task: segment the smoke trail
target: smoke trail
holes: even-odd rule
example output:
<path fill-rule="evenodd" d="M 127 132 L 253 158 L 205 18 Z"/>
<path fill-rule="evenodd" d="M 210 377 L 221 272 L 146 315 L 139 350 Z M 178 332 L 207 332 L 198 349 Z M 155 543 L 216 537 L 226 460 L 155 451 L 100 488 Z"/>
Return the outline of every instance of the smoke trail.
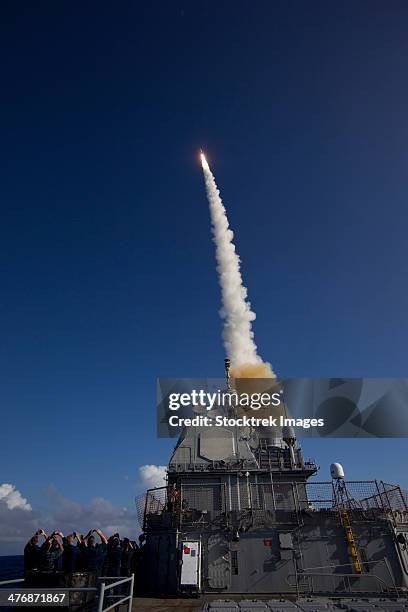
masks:
<path fill-rule="evenodd" d="M 252 328 L 252 322 L 256 317 L 247 298 L 247 290 L 243 284 L 240 268 L 240 259 L 236 251 L 233 241 L 234 234 L 230 228 L 225 208 L 223 204 L 213 175 L 203 153 L 200 154 L 211 218 L 213 238 L 216 246 L 216 253 L 217 269 L 222 296 L 222 307 L 220 314 L 224 320 L 223 339 L 226 352 L 231 361 L 234 377 L 267 378 L 275 376 L 269 364 L 264 363 L 257 353 L 257 349 Z"/>

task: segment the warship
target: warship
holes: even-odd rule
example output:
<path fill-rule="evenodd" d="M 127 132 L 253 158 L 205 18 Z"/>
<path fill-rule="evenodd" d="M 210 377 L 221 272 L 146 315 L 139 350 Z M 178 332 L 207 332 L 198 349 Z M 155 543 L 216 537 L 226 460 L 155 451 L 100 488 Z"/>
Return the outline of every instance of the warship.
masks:
<path fill-rule="evenodd" d="M 285 426 L 278 432 L 270 428 L 256 428 L 250 432 L 238 427 L 184 427 L 168 464 L 166 487 L 149 489 L 143 498 L 140 520 L 143 526 L 143 583 L 146 591 L 158 597 L 199 597 L 204 609 L 213 610 L 350 610 L 408 610 L 408 512 L 406 493 L 398 486 L 379 481 L 347 481 L 342 466 L 336 462 L 330 466 L 331 480 L 320 482 L 309 479 L 319 471 L 314 459 L 306 461 L 293 429 Z M 227 388 L 230 389 L 229 361 L 225 360 Z"/>

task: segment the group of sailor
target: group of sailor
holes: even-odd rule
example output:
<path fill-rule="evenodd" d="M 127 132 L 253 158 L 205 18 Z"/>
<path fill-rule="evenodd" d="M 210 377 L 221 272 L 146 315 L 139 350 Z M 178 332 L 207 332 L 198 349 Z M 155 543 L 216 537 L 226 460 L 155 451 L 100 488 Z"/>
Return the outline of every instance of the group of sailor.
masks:
<path fill-rule="evenodd" d="M 40 528 L 30 539 L 27 543 L 24 550 L 24 571 L 26 577 L 35 573 L 46 573 L 61 571 L 67 573 L 82 572 L 93 572 L 100 576 L 102 572 L 108 576 L 130 576 L 134 571 L 134 565 L 141 549 L 137 543 L 126 538 L 121 539 L 118 532 L 107 539 L 100 529 L 91 529 L 85 537 L 75 532 L 65 536 L 60 532 L 54 531 L 51 535 L 47 535 L 44 530 Z"/>

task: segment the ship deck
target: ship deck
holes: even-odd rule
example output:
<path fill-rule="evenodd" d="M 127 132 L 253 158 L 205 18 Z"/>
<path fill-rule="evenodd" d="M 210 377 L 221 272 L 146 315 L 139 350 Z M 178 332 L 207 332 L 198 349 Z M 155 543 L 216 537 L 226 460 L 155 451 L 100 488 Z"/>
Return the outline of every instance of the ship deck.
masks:
<path fill-rule="evenodd" d="M 176 598 L 158 598 L 140 597 L 132 599 L 132 609 L 141 612 L 174 612 L 178 609 L 182 612 L 196 612 L 203 610 L 210 612 L 231 612 L 235 610 L 245 612 L 288 612 L 341 612 L 388 612 L 408 612 L 408 598 L 368 597 L 355 597 L 336 599 L 321 597 L 306 598 L 299 600 L 287 598 L 281 598 L 271 595 L 262 597 L 257 594 L 236 595 L 228 594 L 223 598 L 218 594 L 210 595 L 206 594 L 196 599 Z"/>

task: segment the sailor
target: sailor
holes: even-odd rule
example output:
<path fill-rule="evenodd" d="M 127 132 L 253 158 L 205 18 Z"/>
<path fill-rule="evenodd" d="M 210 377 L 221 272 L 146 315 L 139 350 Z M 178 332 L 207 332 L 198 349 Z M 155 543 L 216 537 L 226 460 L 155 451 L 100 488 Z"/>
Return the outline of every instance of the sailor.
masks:
<path fill-rule="evenodd" d="M 134 544 L 127 538 L 123 539 L 122 547 L 121 570 L 121 576 L 130 576 L 132 572 L 131 570 L 132 566 L 132 562 L 135 551 Z"/>
<path fill-rule="evenodd" d="M 41 547 L 40 570 L 44 572 L 54 572 L 58 570 L 58 563 L 61 556 L 63 552 L 62 535 L 58 533 L 54 532 L 46 540 Z"/>
<path fill-rule="evenodd" d="M 43 529 L 39 529 L 30 539 L 27 543 L 24 549 L 24 573 L 26 576 L 28 572 L 37 571 L 40 569 L 41 559 L 41 547 L 39 544 L 39 539 L 41 535 L 47 540 L 47 535 Z"/>
<path fill-rule="evenodd" d="M 92 529 L 85 537 L 82 542 L 83 563 L 85 571 L 100 573 L 103 567 L 106 555 L 107 547 L 107 539 L 100 529 Z M 97 544 L 93 535 L 95 532 L 100 538 L 101 542 Z"/>
<path fill-rule="evenodd" d="M 139 537 L 139 544 L 133 541 L 134 547 L 134 554 L 132 558 L 131 571 L 135 577 L 135 591 L 140 594 L 144 591 L 145 583 L 144 575 L 145 569 L 145 554 L 146 536 L 142 533 Z"/>
<path fill-rule="evenodd" d="M 73 533 L 66 536 L 63 540 L 64 547 L 62 561 L 62 568 L 64 572 L 68 573 L 72 573 L 77 571 L 81 569 L 82 561 L 82 541 L 81 537 L 77 532 L 73 532 Z M 76 544 L 73 543 L 77 540 Z"/>
<path fill-rule="evenodd" d="M 107 563 L 107 575 L 112 577 L 121 576 L 122 554 L 122 547 L 119 535 L 119 533 L 115 533 L 114 535 L 110 537 L 108 542 Z"/>

